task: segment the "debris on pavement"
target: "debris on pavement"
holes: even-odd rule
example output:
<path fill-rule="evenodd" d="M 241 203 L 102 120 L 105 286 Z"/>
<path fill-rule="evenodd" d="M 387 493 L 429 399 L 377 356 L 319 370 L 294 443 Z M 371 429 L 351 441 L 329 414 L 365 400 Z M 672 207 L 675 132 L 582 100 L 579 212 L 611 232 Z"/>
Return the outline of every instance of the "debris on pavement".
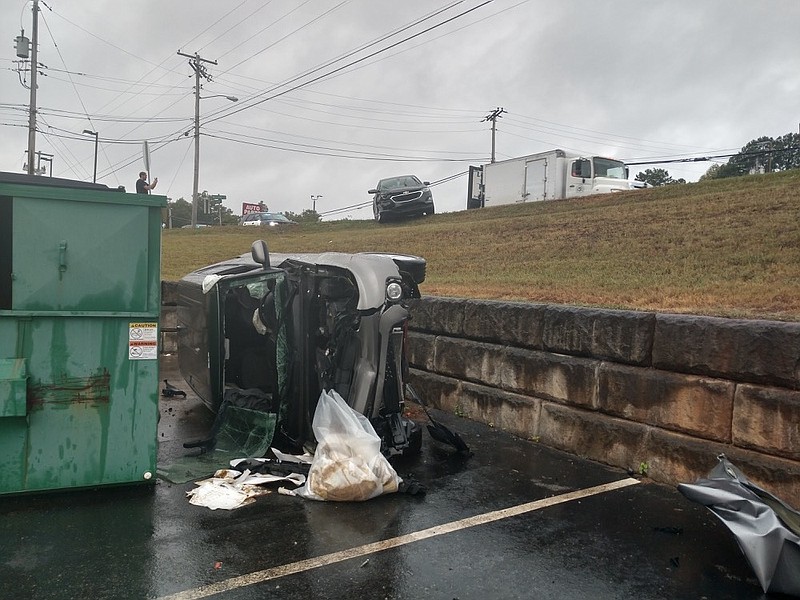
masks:
<path fill-rule="evenodd" d="M 411 399 L 422 408 L 429 422 L 427 426 L 429 433 L 433 439 L 441 443 L 452 446 L 461 454 L 465 456 L 472 455 L 469 447 L 464 441 L 458 433 L 452 431 L 440 423 L 433 419 L 425 403 L 410 384 L 406 384 L 406 392 Z"/>
<path fill-rule="evenodd" d="M 308 499 L 334 501 L 361 501 L 370 499 L 385 493 L 397 492 L 402 481 L 381 451 L 381 440 L 367 418 L 350 407 L 335 390 L 328 391 L 322 390 L 314 415 L 312 425 L 317 444 L 305 485 L 297 490 L 295 494 Z"/>
<path fill-rule="evenodd" d="M 248 469 L 242 472 L 232 469 L 217 470 L 213 477 L 196 482 L 197 487 L 187 492 L 191 504 L 205 507 L 215 510 L 219 509 L 232 510 L 254 502 L 257 496 L 269 494 L 271 490 L 258 486 L 279 481 L 301 486 L 305 481 L 305 475 L 293 473 L 283 476 L 259 473 L 251 473 Z"/>
<path fill-rule="evenodd" d="M 685 497 L 709 508 L 734 535 L 739 546 L 749 562 L 764 592 L 800 596 L 800 514 L 782 501 L 754 484 L 722 454 L 717 457 L 719 462 L 705 479 L 700 479 L 693 484 L 679 484 L 678 489 Z"/>
<path fill-rule="evenodd" d="M 162 396 L 167 397 L 181 397 L 186 398 L 187 396 L 186 392 L 180 389 L 169 383 L 167 379 L 164 379 L 164 387 L 161 392 Z"/>

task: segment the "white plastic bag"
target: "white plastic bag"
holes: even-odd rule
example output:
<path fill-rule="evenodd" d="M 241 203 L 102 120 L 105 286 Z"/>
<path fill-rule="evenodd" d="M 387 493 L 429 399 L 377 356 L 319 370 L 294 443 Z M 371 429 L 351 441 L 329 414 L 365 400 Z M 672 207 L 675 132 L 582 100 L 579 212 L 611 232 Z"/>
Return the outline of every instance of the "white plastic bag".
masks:
<path fill-rule="evenodd" d="M 396 492 L 402 480 L 380 451 L 380 439 L 367 418 L 349 407 L 336 391 L 327 392 L 322 390 L 311 425 L 318 443 L 305 485 L 297 490 L 296 494 L 308 499 L 334 501 L 363 501 L 385 493 Z"/>

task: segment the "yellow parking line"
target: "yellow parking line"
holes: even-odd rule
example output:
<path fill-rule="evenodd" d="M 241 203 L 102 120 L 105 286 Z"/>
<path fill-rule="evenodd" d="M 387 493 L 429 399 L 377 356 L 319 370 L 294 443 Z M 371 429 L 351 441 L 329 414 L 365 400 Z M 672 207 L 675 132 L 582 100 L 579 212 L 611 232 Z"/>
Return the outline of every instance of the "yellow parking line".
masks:
<path fill-rule="evenodd" d="M 631 486 L 640 483 L 636 478 L 624 479 L 535 501 L 462 519 L 416 532 L 361 546 L 259 571 L 162 597 L 158 600 L 193 600 L 206 597 L 244 587 L 379 552 L 461 530 L 516 516 L 560 504 Z"/>

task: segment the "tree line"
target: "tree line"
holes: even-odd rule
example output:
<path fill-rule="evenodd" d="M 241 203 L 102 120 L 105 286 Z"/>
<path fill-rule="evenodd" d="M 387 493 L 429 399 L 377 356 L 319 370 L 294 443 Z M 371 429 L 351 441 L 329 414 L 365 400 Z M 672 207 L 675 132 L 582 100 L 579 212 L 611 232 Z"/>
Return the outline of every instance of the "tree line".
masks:
<path fill-rule="evenodd" d="M 717 179 L 742 176 L 750 174 L 765 173 L 800 168 L 800 133 L 789 133 L 775 138 L 766 135 L 750 141 L 736 154 L 730 157 L 726 164 L 713 164 L 699 180 Z M 673 179 L 665 168 L 651 168 L 638 173 L 634 180 L 644 182 L 651 186 L 658 186 L 682 183 L 686 183 L 685 179 Z"/>
<path fill-rule="evenodd" d="M 203 225 L 238 225 L 240 221 L 240 216 L 233 213 L 232 209 L 225 207 L 220 201 L 209 205 L 202 201 L 202 196 L 198 206 L 197 223 Z M 165 227 L 180 228 L 191 224 L 192 204 L 183 198 L 174 201 L 168 200 L 168 208 L 163 211 L 162 222 Z M 282 213 L 289 219 L 301 223 L 316 223 L 321 221 L 321 216 L 315 210 L 307 209 L 298 214 L 287 210 Z M 261 203 L 263 212 L 269 212 L 269 208 L 265 203 Z"/>

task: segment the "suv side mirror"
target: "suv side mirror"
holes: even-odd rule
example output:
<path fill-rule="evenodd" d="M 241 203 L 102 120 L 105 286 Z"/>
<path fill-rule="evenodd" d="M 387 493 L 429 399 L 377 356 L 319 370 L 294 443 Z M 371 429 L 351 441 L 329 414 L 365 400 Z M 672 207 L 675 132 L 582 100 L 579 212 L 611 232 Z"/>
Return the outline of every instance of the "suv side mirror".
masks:
<path fill-rule="evenodd" d="M 378 190 L 376 189 L 370 189 L 372 190 L 368 190 L 368 194 L 377 194 L 378 192 Z"/>
<path fill-rule="evenodd" d="M 270 268 L 270 261 L 267 243 L 263 240 L 255 240 L 251 247 L 251 254 L 254 261 L 262 266 L 265 270 Z"/>
<path fill-rule="evenodd" d="M 430 182 L 426 181 L 423 181 L 423 185 L 428 186 L 430 185 Z"/>

